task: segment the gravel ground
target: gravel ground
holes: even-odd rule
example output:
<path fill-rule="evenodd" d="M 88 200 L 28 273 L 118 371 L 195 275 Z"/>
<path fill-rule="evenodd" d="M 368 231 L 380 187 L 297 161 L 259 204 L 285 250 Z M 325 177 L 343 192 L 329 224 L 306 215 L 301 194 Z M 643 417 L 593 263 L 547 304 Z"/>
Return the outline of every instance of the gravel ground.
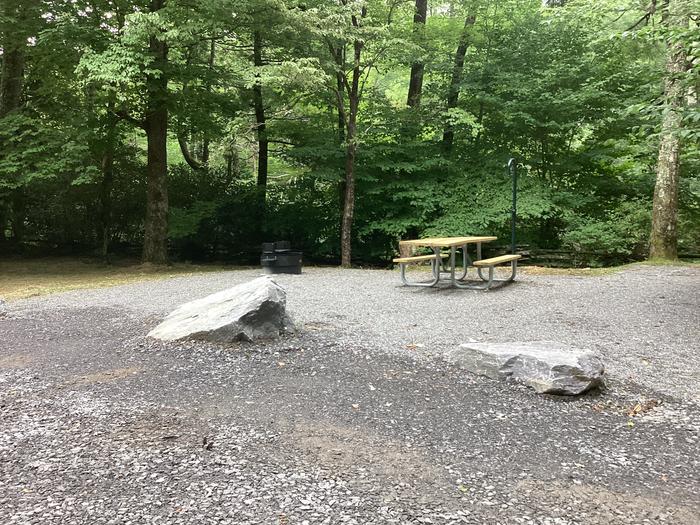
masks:
<path fill-rule="evenodd" d="M 700 374 L 698 332 L 700 317 L 700 272 L 697 268 L 644 266 L 602 277 L 522 276 L 515 284 L 489 292 L 399 287 L 397 272 L 310 268 L 301 276 L 279 276 L 278 280 L 288 291 L 288 308 L 301 333 L 270 344 L 238 344 L 225 347 L 198 343 L 164 344 L 144 337 L 174 306 L 257 276 L 254 270 L 214 273 L 62 294 L 9 303 L 9 314 L 0 321 L 0 523 L 129 523 L 248 524 L 382 523 L 569 524 L 649 523 L 697 524 L 700 511 Z M 574 399 L 540 396 L 523 387 L 472 376 L 442 361 L 442 352 L 466 341 L 556 340 L 599 351 L 608 369 L 608 390 Z"/>

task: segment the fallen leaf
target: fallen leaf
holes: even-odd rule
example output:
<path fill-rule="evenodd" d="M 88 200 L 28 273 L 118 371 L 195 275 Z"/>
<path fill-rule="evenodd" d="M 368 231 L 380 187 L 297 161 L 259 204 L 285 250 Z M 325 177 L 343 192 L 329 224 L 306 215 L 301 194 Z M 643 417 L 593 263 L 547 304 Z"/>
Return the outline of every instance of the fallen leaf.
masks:
<path fill-rule="evenodd" d="M 643 401 L 638 402 L 634 405 L 627 411 L 627 416 L 632 417 L 642 414 L 651 410 L 662 403 L 658 400 L 654 399 L 649 400 Z"/>

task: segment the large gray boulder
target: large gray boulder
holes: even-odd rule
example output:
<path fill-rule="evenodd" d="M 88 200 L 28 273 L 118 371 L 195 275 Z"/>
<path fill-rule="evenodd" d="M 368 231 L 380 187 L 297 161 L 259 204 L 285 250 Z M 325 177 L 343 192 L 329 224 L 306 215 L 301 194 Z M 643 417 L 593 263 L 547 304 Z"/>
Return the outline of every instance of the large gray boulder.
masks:
<path fill-rule="evenodd" d="M 194 339 L 225 343 L 242 340 L 249 341 L 279 337 L 282 333 L 293 330 L 293 325 L 286 313 L 286 292 L 269 277 L 261 277 L 248 282 L 182 305 L 167 316 L 163 322 L 150 332 L 147 336 L 167 341 L 186 339 Z"/>
<path fill-rule="evenodd" d="M 9 310 L 6 302 L 1 296 L 0 299 L 0 317 L 2 317 L 6 316 Z"/>
<path fill-rule="evenodd" d="M 603 384 L 604 367 L 600 359 L 592 352 L 553 342 L 545 341 L 539 342 L 487 343 L 471 343 L 463 344 L 448 353 L 447 360 L 462 367 L 471 372 L 495 379 L 511 379 L 528 385 L 539 393 L 576 395 Z"/>

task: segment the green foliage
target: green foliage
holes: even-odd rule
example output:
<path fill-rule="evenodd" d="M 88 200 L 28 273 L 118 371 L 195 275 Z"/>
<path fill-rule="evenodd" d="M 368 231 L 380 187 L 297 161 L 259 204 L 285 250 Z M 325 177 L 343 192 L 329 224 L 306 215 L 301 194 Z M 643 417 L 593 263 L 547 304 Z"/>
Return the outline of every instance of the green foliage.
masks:
<path fill-rule="evenodd" d="M 584 264 L 597 264 L 644 258 L 648 248 L 648 233 L 651 222 L 651 210 L 648 202 L 632 201 L 623 201 L 607 211 L 600 218 L 584 217 L 578 218 L 562 236 L 563 246 L 573 251 L 576 258 Z"/>
<path fill-rule="evenodd" d="M 210 220 L 214 217 L 217 210 L 217 203 L 208 201 L 195 201 L 187 208 L 170 207 L 169 210 L 170 215 L 169 220 L 169 237 L 175 241 L 186 238 L 196 236 L 199 232 L 203 222 L 206 220 Z"/>
<path fill-rule="evenodd" d="M 494 234 L 505 243 L 510 236 L 511 181 L 504 168 L 509 156 L 519 158 L 518 241 L 535 247 L 562 248 L 575 252 L 582 265 L 640 259 L 646 251 L 660 125 L 665 105 L 662 94 L 665 41 L 679 42 L 690 56 L 698 56 L 698 24 L 669 31 L 655 19 L 626 32 L 644 13 L 644 2 L 569 0 L 563 7 L 545 8 L 540 0 L 470 1 L 451 3 L 448 9 L 434 9 L 424 27 L 413 28 L 413 2 L 367 1 L 206 0 L 199 2 L 171 0 L 155 14 L 144 0 L 42 2 L 42 11 L 21 9 L 23 2 L 12 0 L 0 11 L 0 47 L 27 43 L 21 107 L 0 120 L 0 241 L 25 229 L 25 242 L 86 249 L 100 247 L 101 200 L 108 190 L 110 237 L 117 249 L 135 250 L 141 241 L 145 202 L 146 150 L 142 124 L 148 109 L 147 75 L 168 75 L 170 242 L 177 258 L 255 261 L 261 240 L 289 239 L 312 260 L 335 263 L 339 255 L 339 235 L 346 138 L 339 128 L 338 103 L 349 104 L 346 86 L 338 86 L 338 74 L 352 78 L 354 40 L 363 42 L 355 160 L 357 184 L 353 250 L 356 260 L 383 264 L 395 253 L 398 239 L 423 235 Z M 696 102 L 683 109 L 679 241 L 682 251 L 700 252 L 700 111 Z M 258 162 L 253 94 L 259 86 L 267 118 L 265 137 L 270 140 L 270 171 L 265 204 L 253 178 Z M 456 48 L 466 26 L 468 43 L 456 107 L 447 107 Z M 420 107 L 406 107 L 409 70 L 417 60 L 426 66 Z M 209 162 L 197 171 L 181 163 L 176 137 L 186 138 L 195 157 Z M 168 43 L 168 66 L 156 66 L 148 43 L 152 37 Z M 682 78 L 684 88 L 696 93 L 700 63 L 694 60 Z M 262 65 L 253 63 L 253 34 L 262 38 Z M 107 180 L 103 165 L 111 146 L 114 154 L 113 180 Z M 448 126 L 455 132 L 452 148 L 445 149 L 442 136 Z M 343 51 L 334 58 L 329 48 Z"/>
<path fill-rule="evenodd" d="M 93 180 L 99 170 L 90 163 L 91 152 L 86 140 L 85 130 L 68 127 L 66 122 L 51 122 L 39 115 L 25 112 L 11 114 L 0 121 L 0 142 L 5 146 L 0 154 L 0 189 L 12 189 L 26 186 L 42 179 L 57 179 L 62 177 L 70 184 L 80 184 Z"/>

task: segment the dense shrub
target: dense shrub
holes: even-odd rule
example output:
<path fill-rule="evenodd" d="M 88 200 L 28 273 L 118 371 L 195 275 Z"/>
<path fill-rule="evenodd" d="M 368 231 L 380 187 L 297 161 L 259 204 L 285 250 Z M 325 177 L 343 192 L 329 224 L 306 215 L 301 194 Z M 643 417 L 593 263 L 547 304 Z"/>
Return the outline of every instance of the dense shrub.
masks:
<path fill-rule="evenodd" d="M 640 259 L 646 256 L 648 248 L 648 233 L 650 228 L 651 214 L 648 204 L 638 201 L 623 201 L 600 218 L 581 217 L 576 219 L 569 229 L 562 234 L 562 246 L 571 250 L 575 261 L 587 265 L 596 265 Z"/>

